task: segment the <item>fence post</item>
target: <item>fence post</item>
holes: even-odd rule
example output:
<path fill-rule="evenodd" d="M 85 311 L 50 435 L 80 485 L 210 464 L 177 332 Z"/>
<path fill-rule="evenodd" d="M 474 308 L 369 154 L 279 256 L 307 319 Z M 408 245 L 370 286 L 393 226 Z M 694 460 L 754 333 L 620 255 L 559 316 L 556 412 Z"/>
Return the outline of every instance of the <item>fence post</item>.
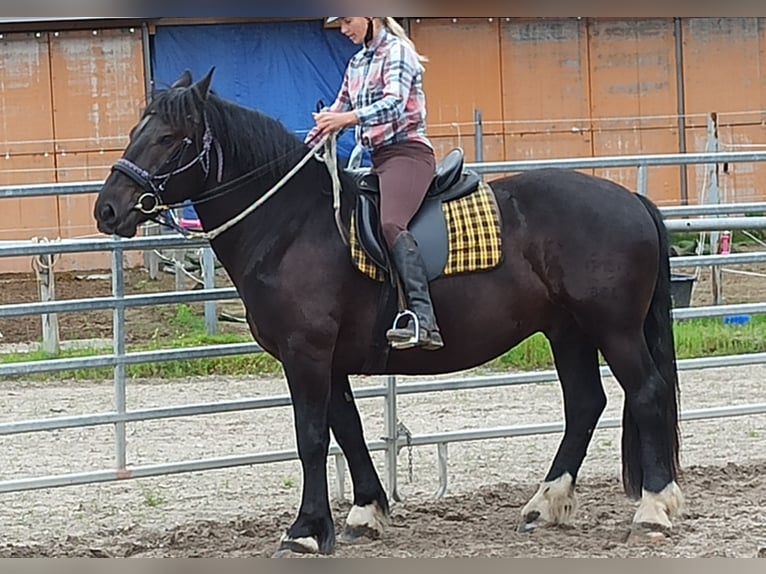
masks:
<path fill-rule="evenodd" d="M 637 193 L 643 196 L 648 196 L 647 165 L 643 164 L 638 166 L 637 177 Z"/>
<path fill-rule="evenodd" d="M 144 264 L 148 271 L 151 280 L 156 280 L 159 275 L 159 265 L 160 259 L 154 250 L 147 250 L 143 252 Z M 144 230 L 144 236 L 155 236 L 161 234 L 161 229 L 159 225 L 153 223 L 146 226 Z"/>
<path fill-rule="evenodd" d="M 35 259 L 33 266 L 36 272 L 40 293 L 40 300 L 43 302 L 52 302 L 56 300 L 55 291 L 54 256 L 51 254 L 42 254 Z M 58 315 L 54 313 L 50 314 L 41 314 L 42 332 L 42 348 L 46 353 L 57 354 L 60 349 L 60 341 Z"/>
<path fill-rule="evenodd" d="M 709 203 L 714 204 L 720 204 L 719 177 L 719 167 L 718 163 L 714 163 L 707 166 L 709 182 Z M 719 152 L 717 113 L 713 112 L 709 114 L 707 124 L 708 138 L 706 148 L 706 152 Z M 711 285 L 713 300 L 715 305 L 721 304 L 722 300 L 722 280 L 721 267 L 714 265 L 711 269 Z M 711 255 L 718 253 L 720 235 L 719 231 L 712 231 L 710 234 L 710 251 Z"/>
<path fill-rule="evenodd" d="M 387 444 L 386 455 L 386 486 L 391 500 L 397 501 L 401 501 L 397 489 L 398 428 L 397 421 L 398 421 L 397 410 L 396 387 L 396 377 L 393 375 L 388 375 L 386 379 L 386 395 L 384 401 L 385 435 L 384 438 Z"/>
<path fill-rule="evenodd" d="M 343 454 L 334 454 L 336 475 L 336 496 L 337 500 L 345 500 L 345 473 L 346 469 L 345 458 Z"/>
<path fill-rule="evenodd" d="M 215 289 L 215 257 L 211 247 L 206 246 L 201 249 L 200 265 L 203 278 L 204 289 Z M 206 301 L 204 304 L 204 312 L 206 331 L 208 335 L 213 335 L 217 333 L 217 301 Z"/>
<path fill-rule="evenodd" d="M 114 368 L 114 378 L 115 410 L 118 415 L 124 415 L 126 411 L 126 366 L 124 362 L 126 351 L 126 332 L 125 315 L 126 309 L 124 304 L 125 286 L 123 263 L 123 256 L 124 252 L 119 238 L 115 238 L 117 242 L 112 253 L 112 294 L 116 301 L 113 313 L 113 352 L 117 362 Z M 118 474 L 126 471 L 126 427 L 124 422 L 116 422 L 115 426 L 116 462 Z"/>
<path fill-rule="evenodd" d="M 185 252 L 186 251 L 180 248 L 176 248 L 173 252 L 173 265 L 175 277 L 175 291 L 185 291 L 185 271 L 184 266 Z"/>
<path fill-rule="evenodd" d="M 480 110 L 475 110 L 474 114 L 475 124 L 475 152 L 476 162 L 484 162 L 483 147 L 483 129 L 482 114 Z"/>

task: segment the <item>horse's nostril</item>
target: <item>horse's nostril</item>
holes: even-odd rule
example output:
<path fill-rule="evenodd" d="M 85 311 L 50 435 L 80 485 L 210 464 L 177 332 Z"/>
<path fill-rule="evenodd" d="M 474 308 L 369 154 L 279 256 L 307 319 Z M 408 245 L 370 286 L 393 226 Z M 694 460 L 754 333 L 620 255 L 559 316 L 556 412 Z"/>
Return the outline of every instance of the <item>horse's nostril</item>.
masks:
<path fill-rule="evenodd" d="M 104 202 L 100 207 L 98 212 L 99 218 L 102 222 L 110 222 L 114 220 L 116 216 L 115 210 L 110 203 Z"/>

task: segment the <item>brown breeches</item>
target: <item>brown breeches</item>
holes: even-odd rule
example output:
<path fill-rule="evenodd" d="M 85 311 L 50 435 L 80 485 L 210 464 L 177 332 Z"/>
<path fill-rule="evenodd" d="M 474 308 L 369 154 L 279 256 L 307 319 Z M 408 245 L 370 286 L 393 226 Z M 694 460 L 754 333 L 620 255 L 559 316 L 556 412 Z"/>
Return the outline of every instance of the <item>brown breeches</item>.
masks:
<path fill-rule="evenodd" d="M 378 175 L 380 188 L 380 219 L 383 235 L 389 247 L 392 247 L 399 235 L 406 230 L 412 219 L 420 207 L 434 175 L 435 165 L 434 154 L 430 147 L 418 142 L 405 142 L 387 146 L 374 152 L 371 157 L 373 168 Z"/>

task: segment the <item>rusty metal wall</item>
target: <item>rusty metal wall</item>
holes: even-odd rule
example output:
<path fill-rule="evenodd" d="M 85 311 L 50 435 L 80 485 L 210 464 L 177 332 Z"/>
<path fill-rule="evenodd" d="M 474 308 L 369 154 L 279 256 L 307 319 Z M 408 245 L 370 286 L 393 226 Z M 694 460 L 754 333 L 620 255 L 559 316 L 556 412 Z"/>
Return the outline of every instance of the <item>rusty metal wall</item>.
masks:
<path fill-rule="evenodd" d="M 766 18 L 689 18 L 683 20 L 684 56 L 684 71 L 686 95 L 688 150 L 693 151 L 704 151 L 708 139 L 707 114 L 716 113 L 721 150 L 742 151 L 766 148 Z M 766 165 L 756 164 L 729 165 L 718 173 L 722 197 L 729 201 L 760 201 L 766 198 Z M 696 184 L 695 196 L 690 193 L 690 201 L 700 200 L 696 192 L 705 182 L 705 168 L 690 169 L 690 180 Z"/>
<path fill-rule="evenodd" d="M 127 143 L 127 134 L 137 120 L 145 98 L 144 85 L 143 46 L 140 28 L 4 34 L 0 46 L 0 79 L 5 87 L 0 94 L 0 149 L 5 166 L 0 172 L 0 185 L 102 180 Z M 56 238 L 93 236 L 97 234 L 92 215 L 95 195 L 4 200 L 0 210 L 0 239 Z M 56 269 L 108 268 L 109 254 L 62 255 Z M 30 261 L 17 259 L 0 259 L 0 272 L 30 271 Z"/>
<path fill-rule="evenodd" d="M 457 144 L 465 148 L 468 160 L 476 159 L 474 114 L 478 109 L 483 115 L 484 161 L 540 158 L 675 152 L 679 150 L 678 75 L 683 76 L 687 151 L 702 151 L 708 143 L 708 115 L 716 112 L 719 139 L 723 149 L 747 149 L 766 145 L 766 59 L 764 18 L 681 18 L 682 65 L 677 61 L 674 22 L 671 18 L 632 19 L 600 18 L 432 18 L 410 20 L 410 32 L 420 51 L 430 58 L 425 79 L 429 108 L 429 129 L 440 157 Z M 5 168 L 0 171 L 0 184 L 11 184 L 102 179 L 124 145 L 127 132 L 136 120 L 144 98 L 143 48 L 140 28 L 4 34 L 0 42 L 0 151 Z M 94 197 L 5 200 L 0 213 L 0 239 L 83 236 L 95 233 L 90 213 Z M 732 201 L 766 200 L 763 186 L 766 166 L 742 164 L 719 170 L 722 198 Z M 649 175 L 650 195 L 664 206 L 681 201 L 680 168 L 653 169 Z M 688 199 L 695 204 L 710 176 L 703 167 L 688 168 Z M 620 169 L 599 172 L 634 188 L 636 170 Z M 103 256 L 78 256 L 77 266 L 101 266 L 107 263 Z M 29 262 L 0 261 L 0 271 L 28 270 Z M 64 260 L 62 266 L 75 266 L 74 260 Z"/>
<path fill-rule="evenodd" d="M 481 18 L 411 19 L 409 30 L 420 51 L 430 57 L 425 82 L 429 107 L 429 121 L 440 155 L 458 144 L 463 146 L 469 159 L 475 160 L 473 117 L 476 108 L 484 114 L 485 161 L 634 154 L 673 153 L 680 151 L 676 41 L 673 18 L 626 19 L 612 18 Z M 719 139 L 728 150 L 765 145 L 766 54 L 763 18 L 683 18 L 682 22 L 682 49 L 687 151 L 703 151 L 708 142 L 708 114 L 717 111 Z M 723 195 L 730 200 L 749 201 L 766 199 L 766 192 L 758 186 L 766 166 L 742 164 L 720 174 Z M 650 195 L 663 206 L 681 202 L 681 167 L 653 168 L 649 175 Z M 690 168 L 689 203 L 696 203 L 706 180 L 704 167 Z M 635 169 L 611 169 L 596 172 L 635 189 Z"/>

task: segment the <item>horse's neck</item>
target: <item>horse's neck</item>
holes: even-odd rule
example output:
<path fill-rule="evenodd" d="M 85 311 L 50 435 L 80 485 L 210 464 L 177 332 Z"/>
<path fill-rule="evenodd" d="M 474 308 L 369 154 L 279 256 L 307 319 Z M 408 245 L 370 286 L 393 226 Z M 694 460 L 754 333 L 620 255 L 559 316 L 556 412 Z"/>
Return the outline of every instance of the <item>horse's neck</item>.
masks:
<path fill-rule="evenodd" d="M 281 259 L 284 253 L 297 238 L 311 234 L 314 242 L 332 240 L 332 221 L 331 210 L 322 205 L 323 201 L 331 202 L 331 198 L 320 195 L 317 181 L 321 174 L 315 173 L 316 166 L 311 167 L 307 165 L 267 200 L 241 221 L 219 235 L 212 243 L 214 251 L 234 281 L 260 268 L 270 269 Z M 277 179 L 264 183 L 260 180 L 198 206 L 198 214 L 204 229 L 208 231 L 226 223 L 246 210 L 276 183 Z M 311 217 L 311 225 L 305 224 Z"/>

